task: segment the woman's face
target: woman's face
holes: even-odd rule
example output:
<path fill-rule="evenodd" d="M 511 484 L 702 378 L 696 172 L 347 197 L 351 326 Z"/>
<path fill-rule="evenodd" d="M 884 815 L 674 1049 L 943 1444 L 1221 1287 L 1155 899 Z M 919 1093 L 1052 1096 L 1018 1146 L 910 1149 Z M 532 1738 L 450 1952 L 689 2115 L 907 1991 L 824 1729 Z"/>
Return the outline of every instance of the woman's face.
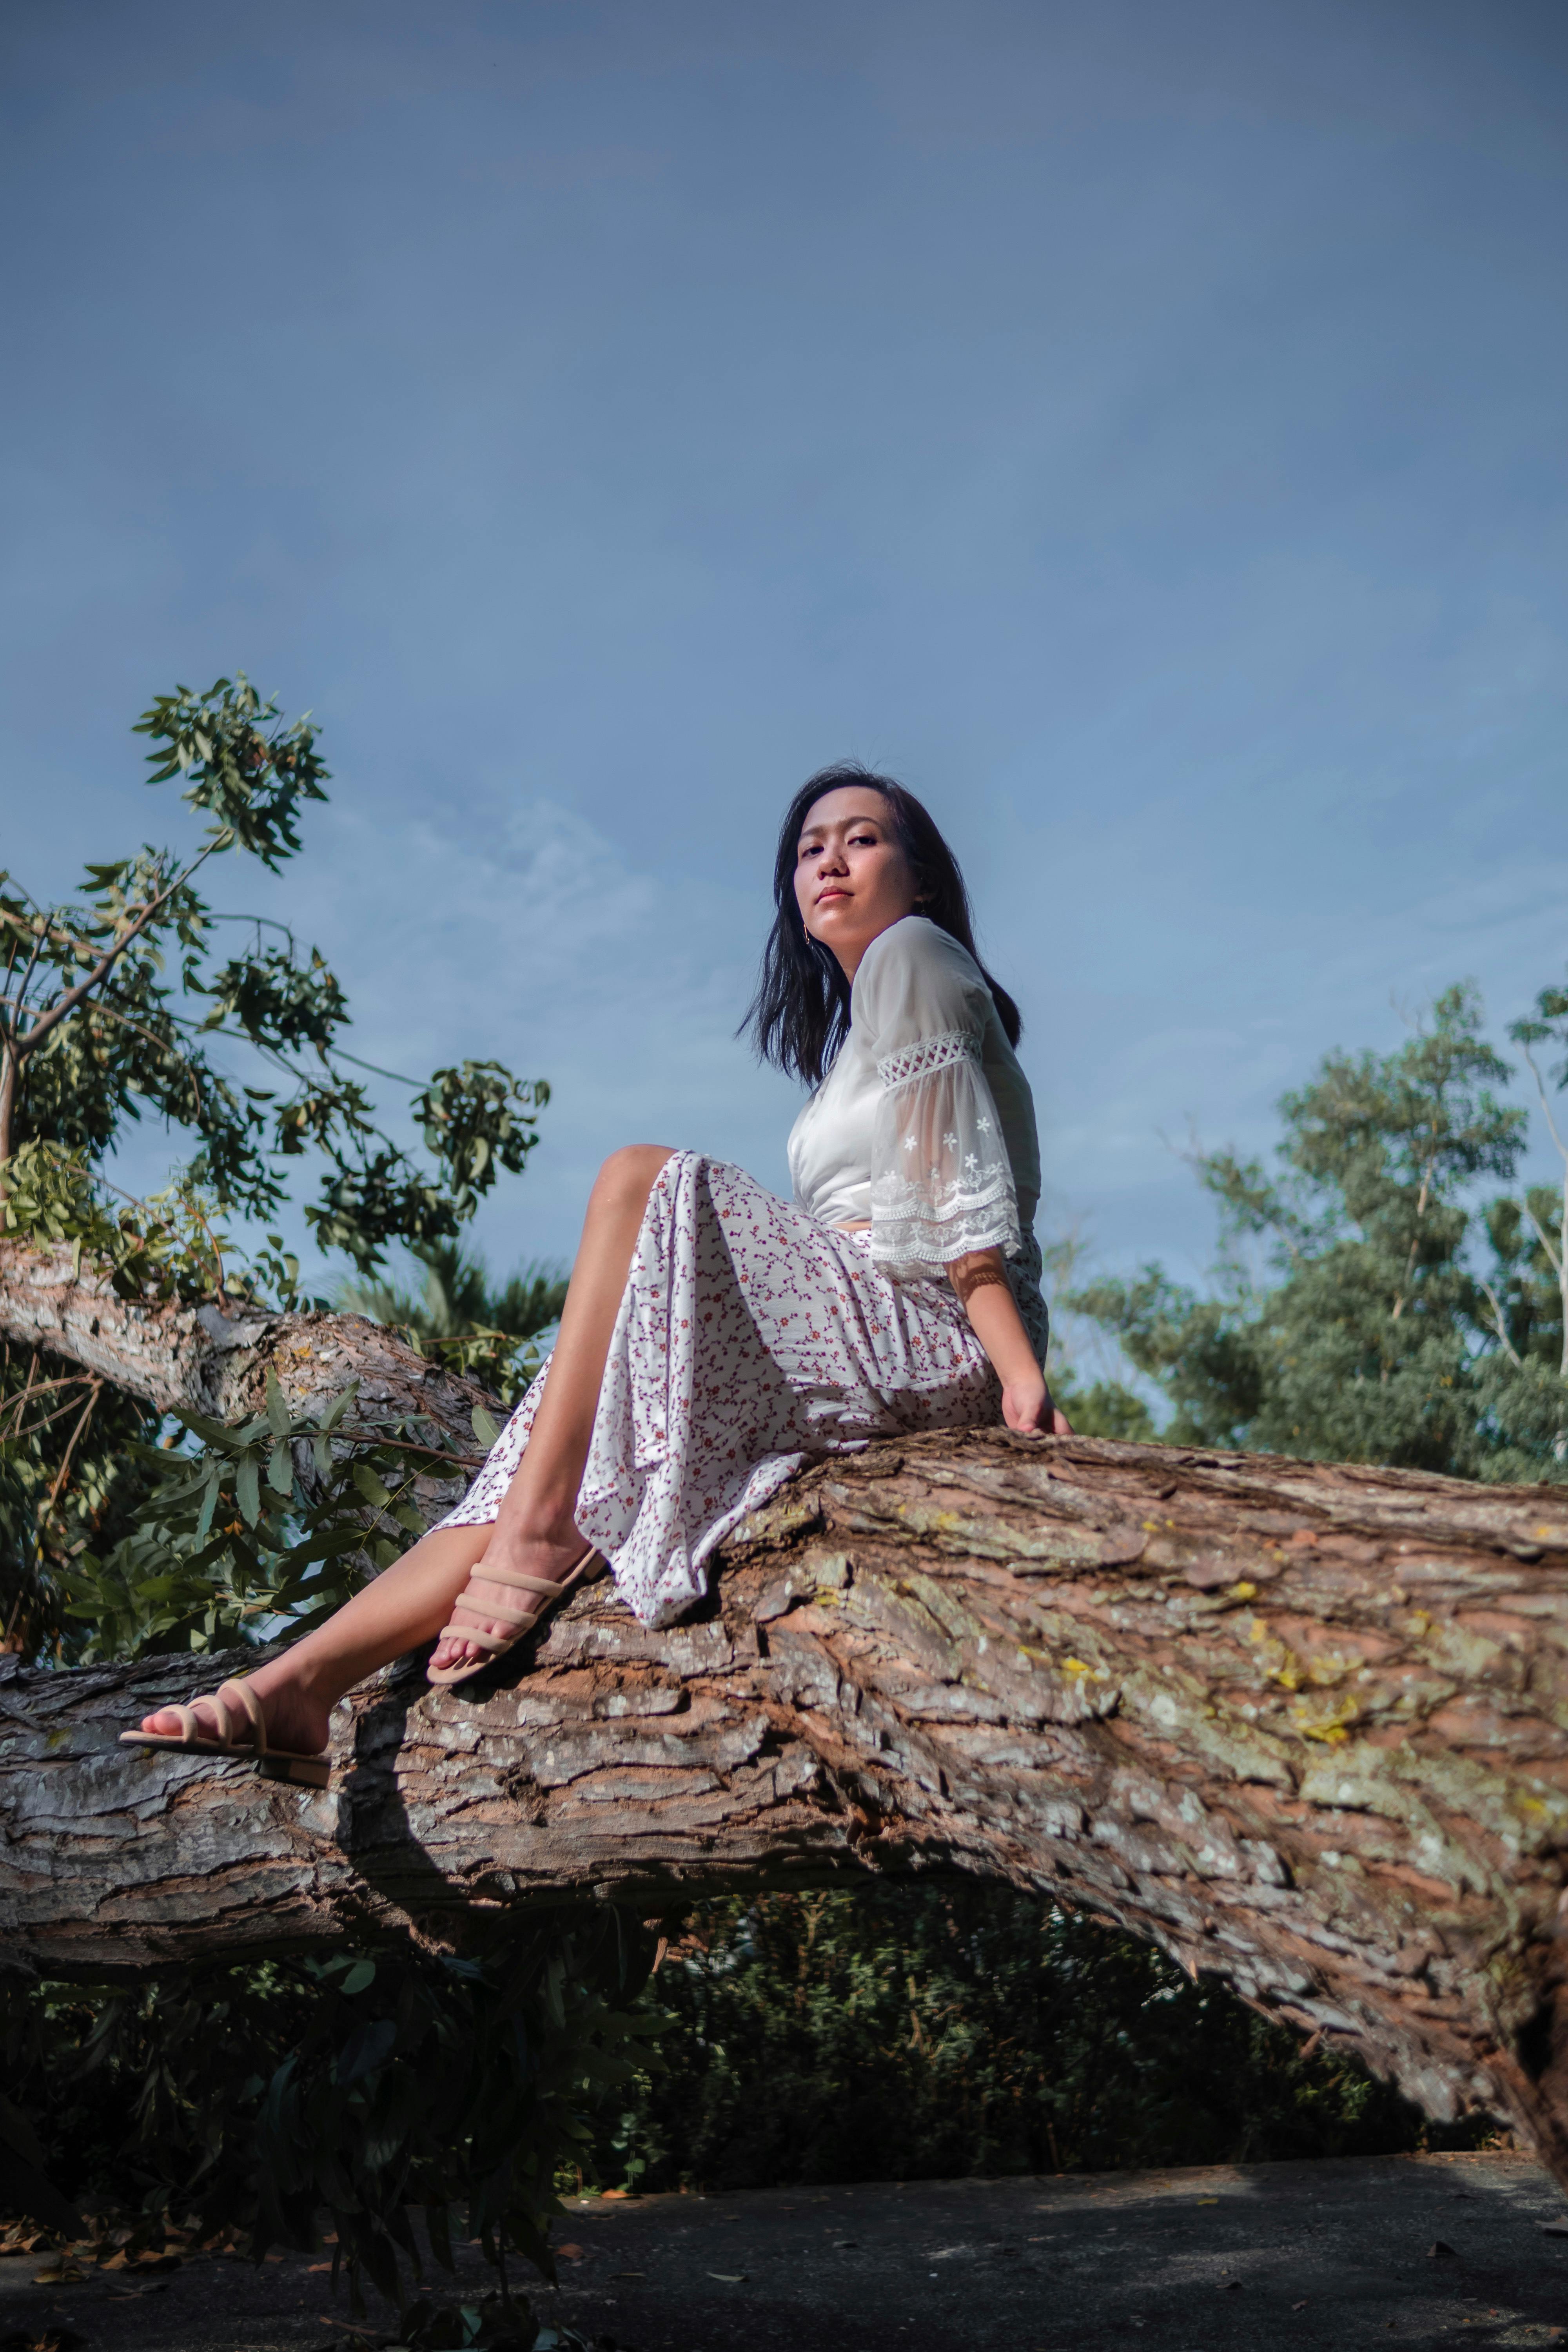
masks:
<path fill-rule="evenodd" d="M 865 951 L 879 934 L 914 910 L 919 888 L 918 879 L 899 842 L 884 796 L 875 789 L 849 786 L 828 793 L 809 810 L 797 842 L 795 887 L 806 933 L 830 948 L 851 980 Z"/>

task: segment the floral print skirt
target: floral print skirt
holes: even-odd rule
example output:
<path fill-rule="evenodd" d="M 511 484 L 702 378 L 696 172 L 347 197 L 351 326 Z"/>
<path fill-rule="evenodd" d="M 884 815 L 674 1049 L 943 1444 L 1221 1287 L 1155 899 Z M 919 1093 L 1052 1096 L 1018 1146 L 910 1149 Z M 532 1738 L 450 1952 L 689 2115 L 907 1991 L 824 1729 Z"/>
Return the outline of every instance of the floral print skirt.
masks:
<path fill-rule="evenodd" d="M 703 1562 L 717 1544 L 807 1460 L 863 1446 L 874 1436 L 998 1422 L 1001 1386 L 959 1299 L 944 1278 L 895 1284 L 871 1262 L 868 1233 L 842 1233 L 773 1196 L 737 1167 L 688 1151 L 667 1160 L 651 1191 L 612 1340 L 576 1513 L 577 1527 L 609 1559 L 621 1595 L 647 1625 L 667 1623 L 706 1591 Z M 524 1452 L 550 1365 L 546 1362 L 497 1441 L 464 1500 L 442 1526 L 491 1523 Z M 1047 1329 L 1033 1241 L 1008 1268 L 1015 1294 L 1043 1364 Z"/>

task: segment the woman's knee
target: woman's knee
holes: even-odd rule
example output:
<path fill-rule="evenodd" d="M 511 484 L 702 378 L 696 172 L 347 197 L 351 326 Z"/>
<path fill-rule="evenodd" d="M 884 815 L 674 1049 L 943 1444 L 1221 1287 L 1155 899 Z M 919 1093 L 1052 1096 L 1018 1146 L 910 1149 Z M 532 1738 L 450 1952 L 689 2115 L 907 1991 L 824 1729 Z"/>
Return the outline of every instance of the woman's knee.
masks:
<path fill-rule="evenodd" d="M 600 1208 L 636 1208 L 640 1214 L 661 1169 L 674 1152 L 674 1148 L 650 1145 L 625 1145 L 608 1156 L 601 1167 L 594 1187 L 593 1201 Z"/>

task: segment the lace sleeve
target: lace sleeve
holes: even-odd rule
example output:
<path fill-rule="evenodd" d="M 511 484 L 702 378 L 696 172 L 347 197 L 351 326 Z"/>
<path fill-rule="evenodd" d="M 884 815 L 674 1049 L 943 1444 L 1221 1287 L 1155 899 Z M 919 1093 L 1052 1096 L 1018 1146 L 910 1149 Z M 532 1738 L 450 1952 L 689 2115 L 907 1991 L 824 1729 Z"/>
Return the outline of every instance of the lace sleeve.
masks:
<path fill-rule="evenodd" d="M 874 1122 L 871 1167 L 872 1255 L 887 1273 L 902 1281 L 941 1275 L 952 1261 L 973 1251 L 999 1246 L 1011 1258 L 1023 1248 L 1016 1193 L 998 1113 L 981 1063 L 985 985 L 963 950 L 925 922 L 896 959 L 883 950 L 874 992 L 867 991 L 867 1016 L 878 1016 L 872 1043 L 882 1088 Z"/>

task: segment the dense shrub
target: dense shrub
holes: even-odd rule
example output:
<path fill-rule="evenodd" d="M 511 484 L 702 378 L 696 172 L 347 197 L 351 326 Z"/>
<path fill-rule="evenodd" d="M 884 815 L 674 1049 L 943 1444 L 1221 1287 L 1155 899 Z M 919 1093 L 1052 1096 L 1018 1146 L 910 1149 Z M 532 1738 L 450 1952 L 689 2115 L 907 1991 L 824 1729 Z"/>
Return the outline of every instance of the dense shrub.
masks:
<path fill-rule="evenodd" d="M 1307 2054 L 1297 2032 L 1268 2022 L 1212 1980 L 1195 1983 L 1152 1947 L 1043 1898 L 990 1884 L 876 1882 L 865 1888 L 707 1904 L 694 1911 L 656 1979 L 652 1996 L 670 2021 L 659 2045 L 664 2069 L 639 2076 L 635 2098 L 601 2104 L 594 2155 L 603 2182 L 652 2189 L 1030 2172 L 1390 2152 L 1431 2145 L 1430 2126 L 1391 2089 L 1330 2048 Z M 1444 2144 L 1475 2144 L 1479 2126 L 1462 2128 Z"/>

